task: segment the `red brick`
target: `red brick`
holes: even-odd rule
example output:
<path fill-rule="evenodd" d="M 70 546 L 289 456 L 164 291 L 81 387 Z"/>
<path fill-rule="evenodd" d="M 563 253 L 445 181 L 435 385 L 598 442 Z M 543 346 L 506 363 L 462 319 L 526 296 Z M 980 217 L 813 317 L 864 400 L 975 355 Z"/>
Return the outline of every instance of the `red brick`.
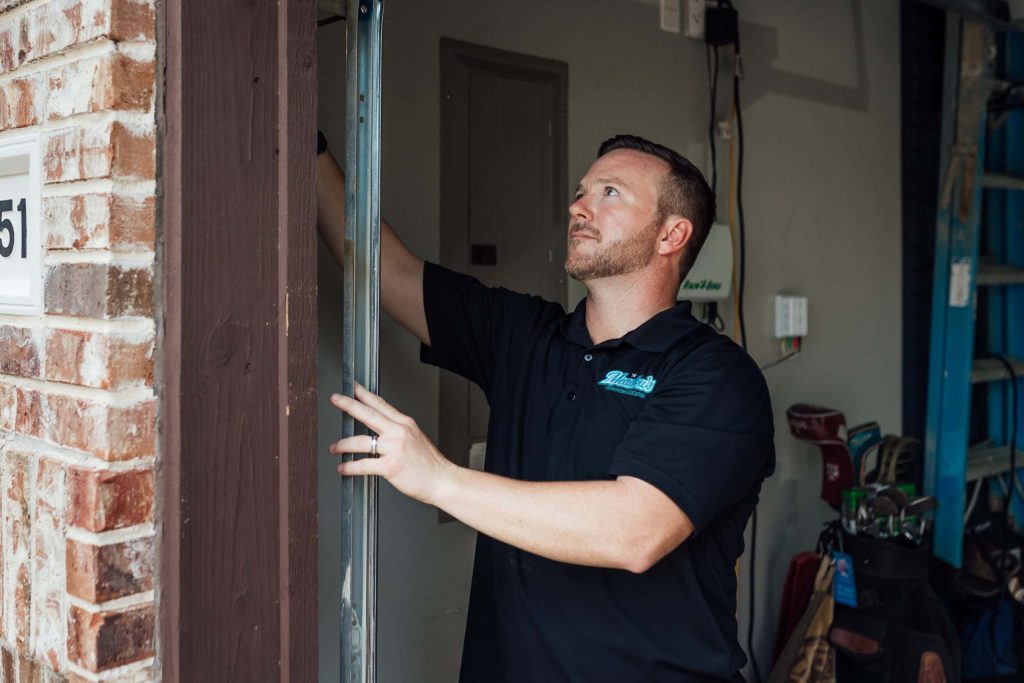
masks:
<path fill-rule="evenodd" d="M 17 406 L 17 391 L 15 387 L 6 384 L 0 383 L 0 431 L 14 431 L 16 426 Z"/>
<path fill-rule="evenodd" d="M 151 108 L 155 86 L 156 66 L 154 60 L 135 60 L 119 53 L 109 64 L 110 78 L 110 86 L 104 93 L 103 103 L 105 109 L 121 111 L 131 111 L 148 112 Z"/>
<path fill-rule="evenodd" d="M 45 182 L 64 182 L 95 178 L 104 178 L 111 177 L 113 159 L 111 145 L 111 126 L 107 124 L 64 128 L 45 135 L 43 142 L 44 149 L 43 168 Z"/>
<path fill-rule="evenodd" d="M 39 378 L 40 371 L 39 346 L 36 337 L 36 333 L 30 329 L 0 324 L 0 374 L 4 374 L 30 378 Z"/>
<path fill-rule="evenodd" d="M 99 532 L 151 522 L 153 518 L 154 502 L 154 476 L 152 470 L 139 470 L 112 472 L 71 468 L 69 475 L 69 485 L 71 525 L 94 532 Z"/>
<path fill-rule="evenodd" d="M 136 180 L 146 180 L 155 178 L 155 165 L 156 157 L 155 134 L 152 130 L 140 131 L 134 131 L 116 121 L 111 128 L 111 140 L 113 163 L 111 175 L 117 179 Z"/>
<path fill-rule="evenodd" d="M 0 129 L 9 130 L 37 124 L 42 120 L 42 111 L 45 98 L 45 92 L 42 86 L 44 81 L 39 73 L 28 76 L 9 80 L 0 84 Z"/>
<path fill-rule="evenodd" d="M 52 670 L 44 663 L 39 662 L 22 652 L 18 652 L 18 676 L 15 680 L 19 683 L 66 683 L 67 680 L 65 676 Z"/>
<path fill-rule="evenodd" d="M 156 202 L 152 196 L 141 199 L 119 195 L 113 195 L 110 210 L 110 234 L 111 248 L 117 251 L 123 251 L 155 248 Z"/>
<path fill-rule="evenodd" d="M 79 114 L 106 111 L 130 111 L 145 112 L 150 110 L 155 82 L 155 64 L 153 60 L 143 61 L 135 60 L 114 50 L 101 56 L 74 62 L 50 71 L 48 77 L 48 95 L 46 99 L 46 119 L 52 121 Z"/>
<path fill-rule="evenodd" d="M 153 589 L 153 570 L 155 553 L 152 538 L 143 538 L 104 545 L 95 545 L 71 539 L 67 540 L 67 592 L 86 601 L 98 603 Z"/>
<path fill-rule="evenodd" d="M 20 649 L 27 649 L 29 640 L 29 627 L 31 614 L 32 496 L 31 455 L 20 451 L 8 450 L 0 453 L 0 545 L 3 559 L 2 592 L 3 597 L 0 615 L 0 632 L 4 640 L 15 645 Z"/>
<path fill-rule="evenodd" d="M 17 409 L 15 431 L 21 434 L 38 438 L 43 438 L 45 431 L 44 400 L 42 395 L 35 390 L 16 388 L 17 396 Z"/>
<path fill-rule="evenodd" d="M 145 0 L 111 0 L 112 10 L 112 16 L 110 36 L 114 41 L 151 41 L 155 40 L 156 17 L 153 5 Z"/>
<path fill-rule="evenodd" d="M 44 197 L 42 201 L 42 213 L 47 249 L 110 249 L 117 252 L 151 251 L 155 246 L 155 197 L 137 198 L 116 194 L 92 193 L 80 195 Z"/>
<path fill-rule="evenodd" d="M 31 14 L 27 14 L 19 24 L 18 37 L 18 59 L 19 63 L 23 63 L 29 60 L 34 50 L 34 45 L 32 27 L 29 20 Z"/>
<path fill-rule="evenodd" d="M 64 263 L 51 266 L 47 271 L 45 289 L 45 309 L 47 313 L 106 319 L 129 317 L 150 317 L 154 314 L 152 270 L 151 266 L 133 267 L 102 263 Z"/>
<path fill-rule="evenodd" d="M 17 654 L 6 645 L 0 645 L 0 658 L 2 658 L 2 663 L 0 663 L 0 673 L 2 673 L 2 679 L 5 683 L 8 681 L 16 681 L 17 671 Z"/>
<path fill-rule="evenodd" d="M 0 73 L 8 72 L 16 67 L 15 60 L 14 49 L 16 44 L 18 25 L 16 22 L 7 22 L 0 30 Z"/>
<path fill-rule="evenodd" d="M 33 496 L 34 506 L 32 533 L 33 563 L 31 580 L 32 596 L 32 653 L 37 660 L 44 662 L 54 671 L 64 670 L 66 661 L 66 642 L 67 606 L 65 569 L 66 498 L 67 483 L 65 464 L 41 456 L 38 460 Z"/>
<path fill-rule="evenodd" d="M 53 196 L 43 197 L 41 201 L 41 211 L 47 249 L 72 249 L 95 248 L 101 249 L 109 247 L 110 194 L 91 193 L 71 196 Z"/>
<path fill-rule="evenodd" d="M 44 148 L 43 165 L 44 181 L 53 183 L 100 178 L 111 178 L 119 180 L 149 180 L 155 178 L 155 134 L 153 128 L 133 129 L 120 122 L 82 124 L 53 131 L 44 136 Z"/>
<path fill-rule="evenodd" d="M 151 657 L 154 653 L 155 615 L 153 604 L 149 604 L 116 611 L 89 612 L 76 606 L 71 607 L 68 629 L 68 654 L 70 659 L 87 670 L 97 672 L 116 667 Z"/>
<path fill-rule="evenodd" d="M 0 17 L 0 67 L 5 71 L 75 46 L 106 38 L 116 41 L 131 40 L 135 41 L 144 40 L 153 41 L 155 33 L 155 10 L 150 1 L 136 2 L 132 0 L 50 0 L 40 4 L 18 17 Z"/>
<path fill-rule="evenodd" d="M 155 455 L 155 436 L 156 400 L 148 400 L 127 406 L 114 406 L 84 399 L 52 394 L 45 397 L 46 404 L 47 424 L 44 438 L 57 444 L 86 452 L 108 461 L 124 460 Z"/>
<path fill-rule="evenodd" d="M 152 386 L 154 341 L 150 338 L 142 342 L 104 333 L 53 328 L 46 331 L 46 358 L 43 376 L 49 380 L 99 388 L 120 388 L 132 385 Z"/>

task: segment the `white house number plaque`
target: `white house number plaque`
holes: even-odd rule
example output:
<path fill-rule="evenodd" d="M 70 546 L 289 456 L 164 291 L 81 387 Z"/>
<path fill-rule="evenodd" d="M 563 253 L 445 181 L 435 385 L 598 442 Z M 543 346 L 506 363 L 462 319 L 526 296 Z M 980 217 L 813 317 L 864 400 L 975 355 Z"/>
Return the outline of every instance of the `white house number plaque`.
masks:
<path fill-rule="evenodd" d="M 34 315 L 42 312 L 42 257 L 40 215 L 40 179 L 38 135 L 0 139 L 0 313 Z"/>

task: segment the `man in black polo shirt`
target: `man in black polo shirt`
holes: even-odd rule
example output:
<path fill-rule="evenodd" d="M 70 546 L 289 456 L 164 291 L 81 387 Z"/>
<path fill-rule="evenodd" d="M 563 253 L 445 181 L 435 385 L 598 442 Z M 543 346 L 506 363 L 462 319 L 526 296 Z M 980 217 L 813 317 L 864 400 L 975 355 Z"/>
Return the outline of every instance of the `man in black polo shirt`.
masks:
<path fill-rule="evenodd" d="M 376 455 L 339 465 L 342 476 L 382 475 L 404 494 L 442 509 L 479 531 L 460 679 L 464 683 L 579 681 L 740 681 L 745 658 L 737 640 L 735 563 L 744 548 L 742 535 L 764 479 L 774 469 L 773 424 L 767 387 L 757 366 L 741 348 L 691 316 L 690 304 L 675 302 L 681 279 L 694 261 L 712 223 L 715 199 L 698 169 L 675 152 L 631 135 L 606 140 L 569 206 L 567 272 L 586 286 L 588 295 L 569 315 L 558 304 L 495 287 L 421 260 L 407 251 L 388 226 L 382 226 L 382 307 L 422 341 L 421 359 L 475 381 L 491 403 L 485 473 L 458 467 L 443 456 L 411 419 L 360 386 L 354 399 L 335 395 L 331 401 L 380 435 L 345 438 L 332 446 L 332 452 Z M 343 177 L 328 153 L 319 160 L 320 229 L 338 261 L 342 263 Z"/>

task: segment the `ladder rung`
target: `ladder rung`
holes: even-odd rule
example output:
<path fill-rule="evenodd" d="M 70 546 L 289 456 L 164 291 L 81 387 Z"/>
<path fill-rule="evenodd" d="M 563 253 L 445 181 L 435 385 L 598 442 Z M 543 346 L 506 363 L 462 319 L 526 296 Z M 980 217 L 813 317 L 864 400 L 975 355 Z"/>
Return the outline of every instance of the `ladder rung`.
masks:
<path fill-rule="evenodd" d="M 1017 190 L 1024 191 L 1024 177 L 1014 176 L 1002 174 L 994 174 L 984 173 L 982 183 L 984 187 L 992 189 Z"/>
<path fill-rule="evenodd" d="M 1024 284 L 1024 269 L 1018 268 L 1013 266 L 981 262 L 978 266 L 977 281 L 978 286 L 990 286 L 1003 285 Z"/>
<path fill-rule="evenodd" d="M 984 443 L 969 448 L 968 453 L 965 480 L 969 482 L 1003 473 L 1009 470 L 1009 449 L 1008 445 L 994 446 L 989 443 Z M 1018 468 L 1024 465 L 1024 453 L 1019 448 L 1016 453 L 1017 464 Z"/>
<path fill-rule="evenodd" d="M 981 358 L 974 360 L 970 376 L 972 384 L 983 383 L 1009 379 L 1009 374 L 1005 366 L 999 360 L 992 358 Z M 1010 357 L 1009 360 L 1017 377 L 1024 377 L 1024 361 Z"/>

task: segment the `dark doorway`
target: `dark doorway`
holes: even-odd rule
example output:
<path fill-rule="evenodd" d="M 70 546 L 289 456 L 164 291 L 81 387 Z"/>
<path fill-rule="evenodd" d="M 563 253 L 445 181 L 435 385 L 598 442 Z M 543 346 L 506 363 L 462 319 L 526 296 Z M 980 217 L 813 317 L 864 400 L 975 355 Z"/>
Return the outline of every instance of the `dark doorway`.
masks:
<path fill-rule="evenodd" d="M 530 293 L 566 305 L 565 249 L 567 174 L 567 91 L 568 67 L 566 63 L 445 39 L 441 40 L 441 261 L 444 266 L 472 275 L 485 284 Z M 489 411 L 483 392 L 463 378 L 441 373 L 439 446 L 457 465 L 470 465 L 470 449 L 482 453 Z"/>

